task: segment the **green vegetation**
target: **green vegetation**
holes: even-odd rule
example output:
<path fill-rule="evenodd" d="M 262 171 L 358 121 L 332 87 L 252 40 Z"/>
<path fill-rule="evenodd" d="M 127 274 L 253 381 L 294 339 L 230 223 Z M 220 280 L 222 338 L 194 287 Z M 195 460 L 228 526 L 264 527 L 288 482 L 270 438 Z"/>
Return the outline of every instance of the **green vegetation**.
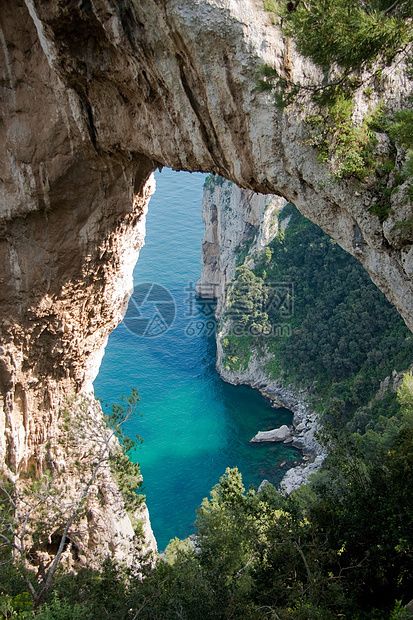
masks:
<path fill-rule="evenodd" d="M 222 364 L 228 369 L 236 371 L 245 369 L 253 351 L 266 352 L 274 356 L 265 363 L 266 375 L 274 379 L 282 374 L 284 384 L 292 383 L 299 387 L 309 389 L 316 407 L 324 412 L 326 419 L 340 418 L 340 422 L 359 435 L 376 432 L 384 435 L 386 424 L 399 428 L 398 408 L 394 395 L 388 394 L 385 408 L 380 408 L 380 401 L 371 401 L 381 382 L 395 369 L 402 370 L 409 367 L 413 358 L 413 338 L 398 314 L 372 282 L 358 261 L 342 250 L 335 241 L 299 213 L 293 205 L 288 204 L 280 214 L 280 222 L 290 217 L 288 228 L 273 240 L 253 270 L 244 265 L 238 269 L 229 294 L 229 307 L 224 315 L 225 333 L 222 344 L 225 357 Z M 270 304 L 277 290 L 276 283 L 294 283 L 294 311 L 289 315 L 283 311 L 285 304 Z M 277 332 L 268 334 L 267 325 L 289 325 L 291 336 L 286 331 L 282 336 Z"/>
<path fill-rule="evenodd" d="M 376 117 L 375 113 L 365 117 L 361 125 L 357 126 L 352 122 L 354 107 L 353 101 L 340 94 L 336 99 L 329 103 L 316 114 L 309 115 L 306 120 L 310 136 L 305 143 L 317 147 L 319 154 L 318 159 L 323 162 L 328 162 L 334 176 L 338 178 L 353 176 L 363 182 L 378 164 L 378 157 L 373 157 L 374 149 L 378 142 L 372 127 Z"/>
<path fill-rule="evenodd" d="M 251 333 L 257 336 L 269 334 L 271 326 L 268 320 L 268 315 L 263 309 L 267 303 L 268 291 L 263 278 L 255 275 L 245 264 L 236 269 L 236 279 L 228 289 L 227 294 L 227 313 L 231 313 L 232 320 L 241 325 L 246 333 Z M 268 265 L 268 261 L 263 264 Z"/>
<path fill-rule="evenodd" d="M 343 70 L 341 79 L 351 73 L 360 75 L 364 71 L 372 72 L 391 65 L 397 55 L 401 52 L 407 53 L 413 37 L 413 28 L 410 20 L 413 7 L 412 0 L 371 0 L 361 3 L 356 0 L 312 0 L 304 2 L 296 2 L 296 10 L 289 10 L 285 3 L 278 3 L 278 9 L 282 17 L 285 34 L 293 38 L 300 53 L 312 59 L 316 64 L 325 69 L 329 69 L 334 62 Z"/>
<path fill-rule="evenodd" d="M 226 370 L 237 371 L 247 369 L 252 354 L 251 343 L 251 338 L 247 335 L 242 335 L 236 336 L 231 334 L 224 337 L 222 341 L 223 349 L 225 353 L 225 361 L 224 366 Z"/>
<path fill-rule="evenodd" d="M 282 27 L 285 36 L 293 39 L 299 52 L 304 56 L 310 58 L 325 74 L 322 84 L 294 83 L 287 77 L 280 76 L 270 65 L 263 68 L 261 86 L 262 90 L 273 91 L 278 105 L 287 106 L 300 94 L 310 93 L 313 101 L 321 104 L 333 100 L 340 95 L 351 96 L 359 87 L 364 86 L 364 94 L 368 99 L 373 93 L 374 87 L 379 86 L 383 70 L 394 62 L 397 56 L 401 55 L 405 62 L 407 75 L 411 74 L 411 47 L 413 40 L 413 28 L 411 20 L 413 7 L 411 0 L 371 0 L 361 3 L 356 0 L 310 0 L 305 2 L 297 0 L 289 3 L 281 2 L 264 3 L 264 8 L 275 14 Z"/>
<path fill-rule="evenodd" d="M 206 190 L 210 192 L 213 192 L 215 187 L 221 187 L 225 181 L 226 180 L 222 177 L 214 174 L 209 174 L 211 175 L 208 175 L 204 183 L 204 190 Z"/>
<path fill-rule="evenodd" d="M 39 618 L 43 620 L 74 620 L 98 618 L 116 620 L 170 620 L 174 618 L 216 620 L 333 620 L 337 618 L 352 620 L 402 620 L 408 617 L 404 606 L 410 601 L 413 584 L 413 501 L 409 481 L 413 473 L 413 375 L 408 373 L 398 395 L 403 422 L 389 449 L 378 449 L 376 455 L 366 457 L 345 430 L 327 431 L 325 438 L 331 449 L 324 470 L 315 476 L 309 486 L 302 487 L 288 498 L 283 497 L 268 483 L 259 494 L 253 489 L 246 491 L 238 469 L 228 469 L 197 511 L 197 533 L 194 540 L 173 540 L 153 569 L 149 564 L 137 575 L 108 561 L 97 571 L 84 568 L 76 573 L 57 575 L 54 588 L 35 616 L 21 576 L 10 564 L 0 564 L 0 618 Z"/>
<path fill-rule="evenodd" d="M 145 496 L 138 491 L 142 485 L 142 478 L 139 464 L 131 460 L 132 453 L 136 450 L 137 446 L 142 443 L 142 439 L 138 435 L 133 439 L 125 435 L 123 428 L 126 421 L 132 417 L 137 418 L 137 407 L 140 399 L 138 391 L 133 388 L 129 397 L 122 396 L 120 403 L 112 406 L 112 412 L 104 417 L 108 427 L 113 431 L 119 442 L 119 448 L 111 452 L 109 456 L 109 463 L 111 471 L 117 483 L 125 503 L 125 507 L 130 517 L 135 528 L 140 527 L 134 521 L 134 515 L 138 509 L 145 500 Z M 140 535 L 140 529 L 135 530 L 136 535 Z"/>
<path fill-rule="evenodd" d="M 79 551 L 82 545 L 82 524 L 95 504 L 102 499 L 110 480 L 109 469 L 114 475 L 124 496 L 126 509 L 130 511 L 132 519 L 145 497 L 137 493 L 142 481 L 139 466 L 129 461 L 128 452 L 135 447 L 135 442 L 124 435 L 122 427 L 135 411 L 139 399 L 137 391 L 133 390 L 131 396 L 113 408 L 112 414 L 107 417 L 108 426 L 104 425 L 100 408 L 94 400 L 73 398 L 59 414 L 60 420 L 57 451 L 65 454 L 65 463 L 58 466 L 54 460 L 54 453 L 50 451 L 45 460 L 49 468 L 36 471 L 34 467 L 16 482 L 0 476 L 0 566 L 6 566 L 14 578 L 20 578 L 27 596 L 24 600 L 20 597 L 14 598 L 13 590 L 0 600 L 0 612 L 5 617 L 14 617 L 16 610 L 26 614 L 27 597 L 31 600 L 29 607 L 37 611 L 46 599 L 63 564 L 76 566 L 79 559 Z M 53 617 L 44 608 L 45 618 Z M 141 534 L 137 527 L 136 535 Z M 68 614 L 68 620 L 74 616 Z"/>
<path fill-rule="evenodd" d="M 241 244 L 237 246 L 234 252 L 237 260 L 237 266 L 243 265 L 245 260 L 249 254 L 249 253 L 254 242 L 255 241 L 258 230 L 257 228 L 252 228 L 252 232 L 251 237 Z"/>
<path fill-rule="evenodd" d="M 404 182 L 408 182 L 405 200 L 412 201 L 411 181 L 413 170 L 411 151 L 412 122 L 411 97 L 401 99 L 402 110 L 393 113 L 387 106 L 385 85 L 383 81 L 383 71 L 397 60 L 397 72 L 403 71 L 408 78 L 412 76 L 413 6 L 411 0 L 371 0 L 361 3 L 356 0 L 296 0 L 292 2 L 264 2 L 264 8 L 272 13 L 281 25 L 285 36 L 294 40 L 299 52 L 313 61 L 322 72 L 322 77 L 302 83 L 293 81 L 287 66 L 282 75 L 269 65 L 262 67 L 258 90 L 272 93 L 277 107 L 286 108 L 299 98 L 308 111 L 306 121 L 309 137 L 306 142 L 319 150 L 319 159 L 328 164 L 334 178 L 354 177 L 364 183 L 377 172 L 379 179 L 378 194 L 381 198 L 371 211 L 382 219 L 388 217 L 390 206 L 389 196 Z M 367 110 L 362 121 L 354 121 L 354 94 L 359 90 Z M 386 154 L 376 148 L 378 141 L 377 133 L 386 133 L 393 143 Z M 396 145 L 408 150 L 404 166 L 395 163 Z M 390 166 L 387 173 L 384 179 L 383 171 Z M 394 169 L 396 175 L 388 175 Z"/>

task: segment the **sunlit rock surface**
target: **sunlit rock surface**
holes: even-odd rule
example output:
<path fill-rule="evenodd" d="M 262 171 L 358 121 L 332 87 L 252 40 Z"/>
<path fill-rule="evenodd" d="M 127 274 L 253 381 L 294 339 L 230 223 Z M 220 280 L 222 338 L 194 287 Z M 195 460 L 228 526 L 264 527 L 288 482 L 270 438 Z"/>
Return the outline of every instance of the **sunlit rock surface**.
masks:
<path fill-rule="evenodd" d="M 152 187 L 149 174 L 158 166 L 216 172 L 245 188 L 268 194 L 279 194 L 294 204 L 362 262 L 373 279 L 401 313 L 409 327 L 413 328 L 412 241 L 396 223 L 410 213 L 400 190 L 392 196 L 394 212 L 384 224 L 368 210 L 376 200 L 374 179 L 365 190 L 352 180 L 334 181 L 312 147 L 305 145 L 304 107 L 282 112 L 275 108 L 269 96 L 257 93 L 257 71 L 264 61 L 298 80 L 321 78 L 310 64 L 298 57 L 291 43 L 285 42 L 258 0 L 140 0 L 110 1 L 3 0 L 0 13 L 0 86 L 1 108 L 0 139 L 0 255 L 2 267 L 0 295 L 1 359 L 0 453 L 9 475 L 16 475 L 34 462 L 41 467 L 59 410 L 68 395 L 86 390 L 95 375 L 107 336 L 120 320 L 133 263 L 143 242 L 144 213 Z M 389 70 L 382 79 L 389 101 L 398 106 L 410 87 L 398 72 Z M 363 99 L 359 99 L 358 114 L 363 111 Z"/>

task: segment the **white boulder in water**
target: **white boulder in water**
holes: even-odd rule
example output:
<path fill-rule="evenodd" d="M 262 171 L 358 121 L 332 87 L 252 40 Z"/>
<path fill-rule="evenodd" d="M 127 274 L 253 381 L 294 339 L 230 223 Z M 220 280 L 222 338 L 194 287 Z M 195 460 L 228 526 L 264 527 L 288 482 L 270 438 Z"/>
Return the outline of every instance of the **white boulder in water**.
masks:
<path fill-rule="evenodd" d="M 276 429 L 271 430 L 267 431 L 259 431 L 250 441 L 250 443 L 263 442 L 281 442 L 286 440 L 292 437 L 292 431 L 287 425 L 283 425 Z"/>

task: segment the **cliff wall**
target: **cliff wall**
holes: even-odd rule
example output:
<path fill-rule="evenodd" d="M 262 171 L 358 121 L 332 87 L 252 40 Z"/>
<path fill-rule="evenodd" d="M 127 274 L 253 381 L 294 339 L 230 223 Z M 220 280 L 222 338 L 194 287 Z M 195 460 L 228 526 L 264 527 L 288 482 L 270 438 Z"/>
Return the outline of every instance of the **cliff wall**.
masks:
<path fill-rule="evenodd" d="M 179 169 L 212 171 L 256 192 L 282 194 L 362 262 L 371 276 L 411 326 L 412 291 L 411 286 L 412 253 L 410 235 L 395 224 L 410 213 L 410 206 L 403 203 L 403 188 L 392 196 L 394 212 L 384 223 L 368 209 L 378 200 L 374 181 L 361 188 L 354 180 L 333 181 L 327 167 L 317 161 L 317 150 L 305 143 L 304 108 L 283 112 L 275 108 L 270 97 L 257 92 L 257 69 L 266 61 L 282 72 L 288 71 L 296 80 L 322 77 L 313 66 L 298 56 L 290 42 L 286 42 L 258 1 L 250 0 L 156 1 L 111 3 L 104 0 L 93 0 L 83 3 L 28 0 L 24 3 L 5 3 L 2 14 L 4 107 L 3 136 L 7 149 L 3 160 L 4 216 L 38 210 L 49 200 L 52 211 L 59 206 L 56 182 L 71 165 L 83 168 L 76 190 L 89 202 L 81 176 L 88 176 L 88 189 L 104 184 L 113 192 L 121 170 L 131 178 L 118 183 L 124 200 L 131 204 L 131 184 L 137 186 L 148 173 L 142 162 L 145 156 L 147 166 L 160 164 Z M 412 89 L 403 72 L 390 69 L 383 74 L 381 87 L 389 104 L 397 107 Z M 357 114 L 360 118 L 368 107 L 361 94 L 357 101 Z M 387 149 L 384 139 L 380 141 L 381 150 Z M 26 98 L 26 110 L 20 107 Z"/>
<path fill-rule="evenodd" d="M 257 194 L 251 190 L 243 190 L 236 185 L 219 177 L 210 176 L 206 182 L 202 204 L 202 215 L 205 226 L 205 232 L 202 243 L 202 256 L 203 266 L 200 279 L 197 285 L 197 294 L 201 297 L 217 298 L 217 311 L 219 315 L 225 300 L 226 288 L 235 276 L 236 263 L 240 255 L 248 248 L 250 252 L 261 252 L 278 231 L 276 213 L 286 204 L 286 200 L 280 196 Z"/>
<path fill-rule="evenodd" d="M 228 308 L 227 298 L 228 288 L 234 277 L 237 264 L 248 264 L 251 268 L 270 242 L 281 229 L 285 230 L 289 219 L 279 222 L 278 215 L 286 203 L 285 199 L 272 195 L 259 195 L 248 189 L 244 190 L 229 182 L 220 178 L 209 177 L 204 188 L 202 208 L 205 231 L 202 247 L 203 255 L 203 267 L 197 287 L 199 294 L 217 299 L 216 316 L 220 326 L 217 332 L 217 370 L 223 380 L 235 385 L 246 384 L 258 390 L 276 407 L 285 407 L 293 412 L 294 437 L 293 445 L 303 451 L 303 455 L 311 463 L 301 465 L 288 471 L 283 480 L 282 485 L 288 494 L 296 488 L 321 466 L 326 454 L 325 449 L 320 445 L 315 436 L 320 427 L 315 413 L 309 401 L 307 391 L 290 384 L 284 385 L 282 374 L 276 379 L 270 379 L 265 369 L 269 354 L 261 354 L 255 349 L 246 369 L 235 371 L 225 367 L 222 341 L 229 327 L 223 315 Z"/>
<path fill-rule="evenodd" d="M 215 172 L 254 192 L 280 195 L 292 202 L 362 262 L 372 278 L 413 328 L 413 251 L 410 233 L 396 224 L 410 213 L 410 205 L 404 202 L 405 187 L 392 195 L 392 213 L 384 223 L 369 210 L 377 199 L 374 179 L 364 187 L 351 180 L 333 181 L 326 166 L 317 161 L 317 151 L 305 143 L 304 108 L 278 111 L 269 96 L 256 92 L 257 71 L 264 61 L 297 80 L 322 79 L 315 68 L 298 56 L 290 42 L 286 42 L 258 0 L 138 0 L 110 1 L 2 0 L 0 16 L 0 86 L 1 108 L 0 139 L 0 255 L 3 268 L 0 295 L 1 456 L 11 477 L 34 463 L 41 468 L 60 407 L 68 395 L 86 390 L 94 376 L 107 336 L 120 319 L 133 262 L 142 243 L 143 217 L 151 190 L 150 173 L 158 166 Z M 381 84 L 391 105 L 398 106 L 412 87 L 400 71 L 384 71 Z M 357 106 L 359 117 L 368 109 L 361 93 Z M 381 140 L 381 149 L 390 148 Z"/>

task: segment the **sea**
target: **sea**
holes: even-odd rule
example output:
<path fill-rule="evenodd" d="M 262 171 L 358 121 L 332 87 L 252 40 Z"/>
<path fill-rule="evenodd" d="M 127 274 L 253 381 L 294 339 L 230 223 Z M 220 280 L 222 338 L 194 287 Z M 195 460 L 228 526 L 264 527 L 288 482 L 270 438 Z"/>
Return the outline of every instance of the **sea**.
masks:
<path fill-rule="evenodd" d="M 216 354 L 214 308 L 213 302 L 195 298 L 195 286 L 201 272 L 201 250 L 204 227 L 201 210 L 203 187 L 206 175 L 199 173 L 176 172 L 166 168 L 155 174 L 157 189 L 150 201 L 146 227 L 146 241 L 134 271 L 134 292 L 124 319 L 109 337 L 99 373 L 94 383 L 95 394 L 107 412 L 135 389 L 139 392 L 138 413 L 128 421 L 126 432 L 132 438 L 138 436 L 143 440 L 131 456 L 140 464 L 143 480 L 143 488 L 159 550 L 163 550 L 173 537 L 184 538 L 195 532 L 196 509 L 228 467 L 237 467 L 242 474 L 245 487 L 258 486 L 264 478 L 277 485 L 285 470 L 299 458 L 298 450 L 283 444 L 252 444 L 248 441 L 260 430 L 266 430 L 292 422 L 292 413 L 285 409 L 276 409 L 255 390 L 246 386 L 233 386 L 221 380 L 215 368 Z"/>

